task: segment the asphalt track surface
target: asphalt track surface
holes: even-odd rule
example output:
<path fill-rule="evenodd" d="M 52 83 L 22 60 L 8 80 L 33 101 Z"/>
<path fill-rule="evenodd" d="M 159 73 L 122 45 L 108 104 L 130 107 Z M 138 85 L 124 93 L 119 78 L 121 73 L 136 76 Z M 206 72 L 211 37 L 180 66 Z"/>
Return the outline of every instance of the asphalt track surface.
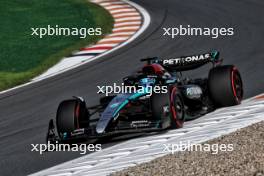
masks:
<path fill-rule="evenodd" d="M 0 175 L 23 175 L 35 172 L 78 157 L 80 155 L 76 153 L 66 152 L 54 152 L 41 155 L 36 152 L 30 152 L 31 148 L 30 144 L 44 143 L 48 120 L 55 116 L 57 105 L 61 100 L 69 98 L 73 95 L 78 95 L 82 96 L 87 100 L 87 104 L 91 105 L 98 102 L 97 85 L 111 85 L 115 82 L 120 82 L 122 78 L 141 66 L 139 59 L 149 56 L 158 56 L 165 58 L 191 54 L 202 53 L 216 48 L 220 51 L 225 64 L 234 64 L 239 68 L 244 82 L 245 98 L 251 97 L 264 92 L 264 47 L 263 42 L 264 32 L 264 2 L 260 0 L 235 0 L 231 1 L 227 0 L 218 1 L 214 0 L 198 0 L 194 1 L 188 0 L 183 1 L 177 0 L 135 0 L 135 2 L 144 7 L 150 13 L 152 20 L 150 27 L 136 40 L 125 47 L 111 54 L 73 70 L 37 83 L 0 95 Z M 207 36 L 197 37 L 178 37 L 171 39 L 162 36 L 163 32 L 162 27 L 176 27 L 181 24 L 202 27 L 233 27 L 235 32 L 235 36 L 223 37 L 214 40 Z M 206 76 L 207 72 L 203 69 L 198 69 L 188 74 L 191 76 Z M 110 143 L 103 146 L 103 148 L 114 144 Z"/>

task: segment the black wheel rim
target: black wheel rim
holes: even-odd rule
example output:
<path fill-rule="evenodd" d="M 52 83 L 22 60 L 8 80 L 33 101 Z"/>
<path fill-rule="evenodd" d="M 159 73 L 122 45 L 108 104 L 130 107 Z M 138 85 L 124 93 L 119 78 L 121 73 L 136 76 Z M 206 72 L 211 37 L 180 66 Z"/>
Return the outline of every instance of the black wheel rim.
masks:
<path fill-rule="evenodd" d="M 183 106 L 182 101 L 181 101 L 179 96 L 176 96 L 175 98 L 175 102 L 174 106 L 176 107 L 174 107 L 177 114 L 177 118 L 182 121 L 184 117 L 183 112 Z"/>
<path fill-rule="evenodd" d="M 238 102 L 239 100 L 239 103 L 242 99 L 243 95 L 243 87 L 241 78 L 239 74 L 235 69 L 233 72 L 233 79 L 232 77 L 233 84 L 234 94 L 237 99 Z"/>

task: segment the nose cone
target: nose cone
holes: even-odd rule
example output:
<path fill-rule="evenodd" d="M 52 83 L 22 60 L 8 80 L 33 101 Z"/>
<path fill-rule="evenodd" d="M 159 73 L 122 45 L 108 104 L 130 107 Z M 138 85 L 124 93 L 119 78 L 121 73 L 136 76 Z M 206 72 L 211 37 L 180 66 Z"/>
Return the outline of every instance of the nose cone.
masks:
<path fill-rule="evenodd" d="M 101 117 L 98 122 L 96 126 L 96 131 L 99 135 L 100 134 L 104 133 L 108 125 L 112 119 L 112 113 L 105 111 L 103 112 L 105 113 L 102 113 Z"/>
<path fill-rule="evenodd" d="M 128 103 L 128 100 L 127 100 L 130 96 L 130 94 L 120 94 L 113 98 L 112 100 L 108 105 L 104 111 L 101 115 L 101 116 L 96 126 L 96 131 L 99 135 L 100 134 L 104 133 L 109 124 L 111 123 L 114 118 L 115 117 L 117 116 L 119 111 Z"/>

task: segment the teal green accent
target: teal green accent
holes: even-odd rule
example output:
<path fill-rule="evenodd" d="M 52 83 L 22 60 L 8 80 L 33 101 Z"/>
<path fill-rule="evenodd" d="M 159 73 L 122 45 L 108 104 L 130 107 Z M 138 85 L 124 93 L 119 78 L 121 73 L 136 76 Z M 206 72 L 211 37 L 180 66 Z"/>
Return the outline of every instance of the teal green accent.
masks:
<path fill-rule="evenodd" d="M 216 58 L 219 53 L 218 51 L 213 51 L 211 52 L 212 58 L 215 60 L 219 58 Z"/>
<path fill-rule="evenodd" d="M 114 108 L 117 107 L 120 103 L 115 103 L 109 106 L 112 107 L 110 108 Z"/>
<path fill-rule="evenodd" d="M 145 86 L 143 94 L 142 92 L 138 92 L 132 95 L 127 99 L 131 100 L 134 100 L 138 98 L 139 97 L 149 94 L 149 92 L 147 88 Z"/>
<path fill-rule="evenodd" d="M 170 80 L 166 80 L 167 85 L 168 84 L 177 82 L 176 81 L 176 79 L 172 79 Z"/>
<path fill-rule="evenodd" d="M 137 98 L 148 94 L 145 92 L 143 93 L 136 93 L 131 96 L 127 99 L 132 100 L 138 99 Z"/>
<path fill-rule="evenodd" d="M 156 128 L 158 128 L 160 124 L 161 120 L 159 120 L 156 125 Z"/>
<path fill-rule="evenodd" d="M 126 100 L 123 102 L 122 103 L 114 113 L 113 117 L 117 117 L 116 116 L 121 109 L 126 105 L 127 105 L 129 101 L 127 100 Z"/>
<path fill-rule="evenodd" d="M 63 139 L 66 139 L 67 137 L 67 132 L 64 132 L 63 135 Z"/>
<path fill-rule="evenodd" d="M 134 100 L 140 97 L 149 94 L 146 92 L 142 93 L 136 93 L 132 95 L 126 100 L 120 104 L 116 111 L 114 112 L 113 117 L 117 117 L 116 116 L 121 109 L 126 106 L 129 102 L 129 100 Z"/>

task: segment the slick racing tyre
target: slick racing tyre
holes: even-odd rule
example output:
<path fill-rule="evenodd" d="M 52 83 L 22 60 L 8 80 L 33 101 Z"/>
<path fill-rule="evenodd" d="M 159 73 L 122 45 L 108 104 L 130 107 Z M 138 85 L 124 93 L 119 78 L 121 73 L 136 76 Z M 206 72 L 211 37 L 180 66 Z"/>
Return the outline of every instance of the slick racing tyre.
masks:
<path fill-rule="evenodd" d="M 171 119 L 171 127 L 174 128 L 180 128 L 182 127 L 185 120 L 184 105 L 181 95 L 178 93 L 177 88 L 178 87 L 172 87 L 170 95 L 170 101 Z"/>
<path fill-rule="evenodd" d="M 164 125 L 162 126 L 168 126 L 172 128 L 181 128 L 184 122 L 184 107 L 183 102 L 180 95 L 179 94 L 176 87 L 171 87 L 167 94 L 162 93 L 158 94 L 153 94 L 151 98 L 151 102 L 152 112 L 153 118 L 157 120 L 160 119 Z"/>
<path fill-rule="evenodd" d="M 56 121 L 58 133 L 60 136 L 60 137 L 65 133 L 69 133 L 77 129 L 90 126 L 89 125 L 89 113 L 87 109 L 86 108 L 85 102 L 78 99 L 73 99 L 69 100 L 66 100 L 61 102 L 57 110 Z"/>
<path fill-rule="evenodd" d="M 170 107 L 169 109 L 170 104 L 169 97 L 169 93 L 153 93 L 150 99 L 151 106 L 152 112 L 152 118 L 155 120 L 160 121 L 160 128 L 165 129 L 170 127 Z"/>
<path fill-rule="evenodd" d="M 240 74 L 238 70 L 235 66 L 231 65 L 224 65 L 226 66 L 222 66 L 216 67 L 211 69 L 209 73 L 208 84 L 210 95 L 215 105 L 219 107 L 231 106 L 240 104 L 243 97 L 243 85 L 242 80 Z"/>

